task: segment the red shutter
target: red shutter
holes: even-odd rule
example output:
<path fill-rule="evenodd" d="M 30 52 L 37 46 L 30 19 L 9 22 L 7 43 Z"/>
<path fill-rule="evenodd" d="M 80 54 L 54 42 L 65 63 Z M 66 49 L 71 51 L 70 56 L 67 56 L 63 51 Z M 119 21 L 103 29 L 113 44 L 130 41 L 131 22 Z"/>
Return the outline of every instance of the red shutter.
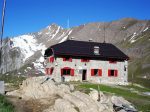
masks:
<path fill-rule="evenodd" d="M 61 69 L 61 75 L 63 75 L 63 69 Z"/>
<path fill-rule="evenodd" d="M 98 71 L 98 75 L 101 76 L 102 76 L 102 69 L 99 69 Z"/>
<path fill-rule="evenodd" d="M 63 58 L 63 61 L 66 61 L 66 58 Z"/>
<path fill-rule="evenodd" d="M 51 57 L 47 58 L 49 59 L 49 62 L 51 62 Z"/>
<path fill-rule="evenodd" d="M 117 62 L 118 61 L 114 61 L 110 60 L 109 63 L 116 64 Z"/>
<path fill-rule="evenodd" d="M 72 62 L 72 58 L 69 58 L 69 61 Z"/>
<path fill-rule="evenodd" d="M 82 60 L 81 58 L 81 62 L 84 62 L 83 58 Z"/>
<path fill-rule="evenodd" d="M 46 75 L 48 75 L 48 68 L 45 69 Z"/>
<path fill-rule="evenodd" d="M 50 59 L 50 63 L 51 61 L 53 64 L 54 60 L 54 57 L 51 57 Z"/>
<path fill-rule="evenodd" d="M 118 75 L 118 70 L 115 70 L 115 77 L 119 76 Z"/>
<path fill-rule="evenodd" d="M 51 75 L 51 69 L 53 68 L 49 68 L 49 75 Z"/>
<path fill-rule="evenodd" d="M 89 62 L 89 60 L 87 59 L 81 59 L 81 62 Z"/>
<path fill-rule="evenodd" d="M 49 69 L 50 76 L 51 75 L 52 75 L 54 67 L 53 69 L 53 67 Z"/>
<path fill-rule="evenodd" d="M 108 71 L 108 76 L 112 76 L 109 74 L 111 74 L 111 70 L 109 68 Z"/>
<path fill-rule="evenodd" d="M 71 69 L 71 76 L 74 76 L 74 69 Z"/>
<path fill-rule="evenodd" d="M 49 76 L 49 68 L 47 68 L 47 73 Z"/>
<path fill-rule="evenodd" d="M 91 69 L 91 76 L 94 76 L 94 69 Z"/>

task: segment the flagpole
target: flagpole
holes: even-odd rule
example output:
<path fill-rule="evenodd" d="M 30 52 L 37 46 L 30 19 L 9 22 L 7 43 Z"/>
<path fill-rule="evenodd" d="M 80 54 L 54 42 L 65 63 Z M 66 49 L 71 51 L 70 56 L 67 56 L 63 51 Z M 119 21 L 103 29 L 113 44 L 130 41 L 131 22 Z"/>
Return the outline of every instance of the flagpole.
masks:
<path fill-rule="evenodd" d="M 4 28 L 4 24 L 5 12 L 6 4 L 6 0 L 4 0 L 2 12 L 2 17 L 1 28 L 1 32 L 0 36 L 1 40 L 1 44 L 0 48 L 1 46 L 0 51 L 0 66 L 1 68 L 2 60 L 2 46 L 3 36 Z"/>

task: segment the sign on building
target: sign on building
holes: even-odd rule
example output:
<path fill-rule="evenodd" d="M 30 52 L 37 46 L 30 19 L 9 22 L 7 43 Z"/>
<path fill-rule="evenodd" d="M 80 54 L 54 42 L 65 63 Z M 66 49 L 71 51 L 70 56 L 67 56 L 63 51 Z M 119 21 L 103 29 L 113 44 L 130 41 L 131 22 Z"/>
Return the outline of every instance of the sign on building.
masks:
<path fill-rule="evenodd" d="M 5 90 L 4 89 L 4 81 L 0 81 L 0 94 L 4 94 Z"/>

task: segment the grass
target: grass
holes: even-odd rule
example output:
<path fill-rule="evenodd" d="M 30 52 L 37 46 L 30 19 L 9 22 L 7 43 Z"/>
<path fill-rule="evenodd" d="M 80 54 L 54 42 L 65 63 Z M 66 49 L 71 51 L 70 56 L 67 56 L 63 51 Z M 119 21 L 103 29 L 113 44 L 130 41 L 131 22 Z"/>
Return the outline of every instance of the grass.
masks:
<path fill-rule="evenodd" d="M 115 94 L 115 95 L 124 97 L 126 99 L 135 105 L 135 107 L 139 110 L 143 112 L 147 112 L 150 111 L 150 96 L 146 96 L 140 95 L 136 93 L 130 91 L 129 88 L 131 88 L 131 86 L 126 86 L 127 89 L 125 89 L 118 87 L 108 86 L 104 85 L 100 85 L 100 90 L 104 92 L 105 93 Z M 97 84 L 92 84 L 86 83 L 88 84 L 82 84 L 78 85 L 78 87 L 79 89 L 84 88 L 82 89 L 87 89 L 87 91 L 91 89 L 89 88 L 92 88 L 98 90 Z M 141 88 L 136 86 L 132 86 L 133 89 L 134 87 L 134 89 L 139 91 L 140 92 L 144 92 L 142 91 L 146 92 L 144 91 L 150 92 L 150 90 L 145 88 L 146 89 L 141 89 Z M 123 87 L 125 87 L 124 85 Z"/>
<path fill-rule="evenodd" d="M 0 80 L 6 81 L 4 82 L 7 83 L 11 83 L 13 85 L 11 86 L 18 87 L 19 87 L 19 84 L 22 83 L 23 80 L 25 80 L 25 77 L 13 75 L 9 75 L 3 74 L 4 75 L 0 74 Z"/>
<path fill-rule="evenodd" d="M 14 107 L 6 98 L 6 97 L 0 94 L 0 112 L 14 112 Z"/>

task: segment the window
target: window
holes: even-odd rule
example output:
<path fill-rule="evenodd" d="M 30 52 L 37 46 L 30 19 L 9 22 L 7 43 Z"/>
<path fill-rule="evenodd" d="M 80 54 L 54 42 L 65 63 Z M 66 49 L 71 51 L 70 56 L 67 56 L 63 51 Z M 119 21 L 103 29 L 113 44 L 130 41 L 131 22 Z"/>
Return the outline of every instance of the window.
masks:
<path fill-rule="evenodd" d="M 54 67 L 50 68 L 50 76 L 53 72 L 54 68 L 52 68 Z"/>
<path fill-rule="evenodd" d="M 128 70 L 127 69 L 125 65 L 124 67 L 124 71 Z"/>
<path fill-rule="evenodd" d="M 72 62 L 72 58 L 68 57 L 66 57 L 62 59 L 64 60 L 62 61 L 67 61 Z"/>
<path fill-rule="evenodd" d="M 112 76 L 117 77 L 118 75 L 118 70 L 114 70 L 110 69 L 108 71 L 108 76 L 111 77 Z"/>
<path fill-rule="evenodd" d="M 53 72 L 54 68 L 53 67 L 51 68 L 46 68 L 45 72 L 46 72 L 47 75 L 51 75 Z"/>
<path fill-rule="evenodd" d="M 109 63 L 114 64 L 118 63 L 116 62 L 118 61 L 110 60 Z"/>
<path fill-rule="evenodd" d="M 94 53 L 95 55 L 99 55 L 99 46 L 94 46 Z"/>
<path fill-rule="evenodd" d="M 89 60 L 87 59 L 81 59 L 81 62 L 89 62 Z"/>
<path fill-rule="evenodd" d="M 91 69 L 91 76 L 102 76 L 102 70 L 100 69 Z"/>
<path fill-rule="evenodd" d="M 68 67 L 63 67 L 65 68 L 61 69 L 61 75 L 69 75 L 74 76 L 74 69 L 72 69 Z"/>

